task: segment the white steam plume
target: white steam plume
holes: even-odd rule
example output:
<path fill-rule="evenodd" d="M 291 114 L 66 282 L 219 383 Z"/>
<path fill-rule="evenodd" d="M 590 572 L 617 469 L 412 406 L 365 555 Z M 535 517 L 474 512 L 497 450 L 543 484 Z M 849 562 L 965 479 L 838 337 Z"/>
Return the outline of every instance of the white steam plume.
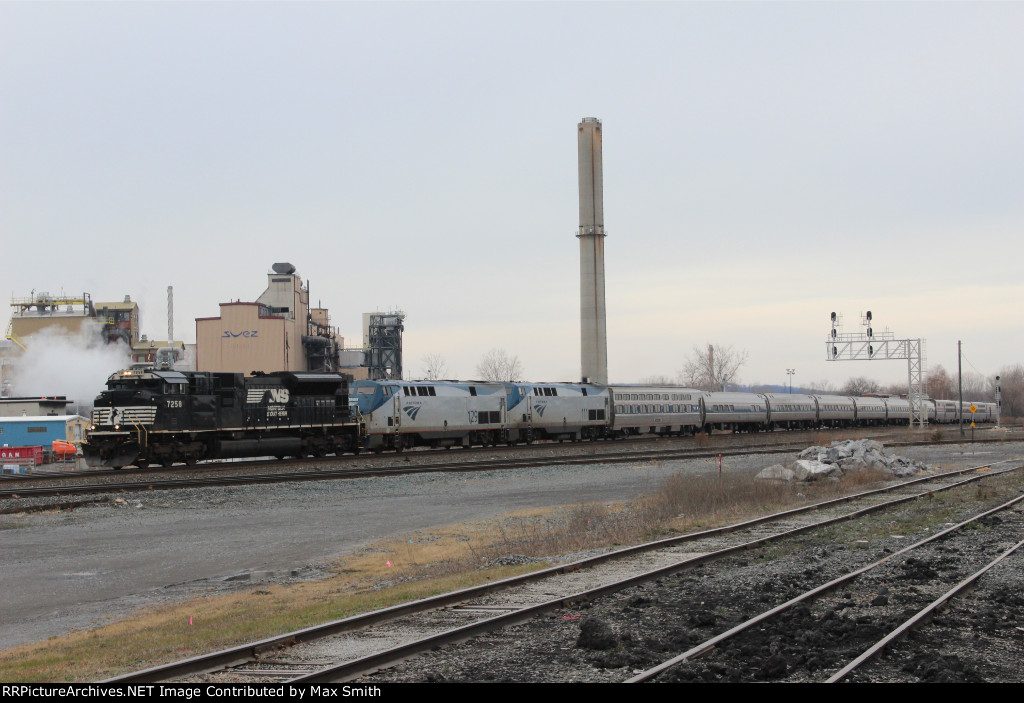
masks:
<path fill-rule="evenodd" d="M 115 371 L 129 367 L 131 363 L 130 350 L 124 343 L 105 344 L 95 330 L 86 329 L 74 335 L 68 335 L 65 331 L 47 328 L 22 339 L 27 349 L 16 361 L 12 382 L 12 393 L 18 396 L 65 396 L 79 406 L 92 406 L 94 399 L 105 387 L 107 378 Z"/>

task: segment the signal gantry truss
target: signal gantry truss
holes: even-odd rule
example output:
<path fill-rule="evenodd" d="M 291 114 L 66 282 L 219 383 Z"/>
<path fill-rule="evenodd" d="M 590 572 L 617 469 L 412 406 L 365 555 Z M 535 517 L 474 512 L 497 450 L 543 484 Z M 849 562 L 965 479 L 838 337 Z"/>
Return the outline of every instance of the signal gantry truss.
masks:
<path fill-rule="evenodd" d="M 908 397 L 911 409 L 910 426 L 916 425 L 921 428 L 928 424 L 928 417 L 924 405 L 925 396 L 923 387 L 924 339 L 897 339 L 888 329 L 877 335 L 872 328 L 872 314 L 870 310 L 861 316 L 861 323 L 866 331 L 858 333 L 843 333 L 838 331 L 841 326 L 840 317 L 835 312 L 831 312 L 831 332 L 826 344 L 826 356 L 829 361 L 852 360 L 907 360 L 908 368 Z"/>

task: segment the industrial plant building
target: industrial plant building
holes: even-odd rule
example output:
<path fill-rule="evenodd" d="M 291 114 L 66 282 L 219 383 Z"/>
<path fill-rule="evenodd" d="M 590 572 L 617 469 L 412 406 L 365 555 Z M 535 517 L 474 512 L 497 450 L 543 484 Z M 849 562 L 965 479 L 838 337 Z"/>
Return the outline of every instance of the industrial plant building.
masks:
<path fill-rule="evenodd" d="M 139 307 L 128 295 L 122 302 L 94 303 L 89 293 L 73 296 L 34 292 L 29 297 L 13 298 L 11 302 L 12 314 L 5 337 L 21 349 L 25 349 L 26 339 L 45 330 L 66 336 L 81 336 L 88 340 L 93 339 L 106 343 L 122 342 L 130 347 L 139 340 Z"/>
<path fill-rule="evenodd" d="M 291 263 L 275 263 L 267 277 L 267 287 L 257 299 L 251 302 L 235 301 L 220 303 L 220 316 L 196 319 L 196 371 L 236 372 L 250 375 L 255 372 L 290 371 L 341 371 L 358 379 L 373 378 L 401 378 L 403 312 L 367 313 L 364 317 L 364 346 L 346 350 L 343 339 L 331 325 L 328 308 L 310 306 L 309 285 L 304 283 Z"/>
<path fill-rule="evenodd" d="M 321 308 L 309 309 L 309 290 L 291 264 L 277 263 L 268 275 L 267 288 L 254 302 L 220 302 L 220 316 L 196 319 L 196 371 L 236 372 L 250 375 L 256 372 L 291 371 L 337 371 L 343 340 L 329 324 L 328 310 Z"/>
<path fill-rule="evenodd" d="M 70 401 L 64 396 L 52 396 L 50 397 L 6 397 L 0 398 L 0 417 L 39 416 L 50 416 L 65 415 Z"/>
<path fill-rule="evenodd" d="M 246 373 L 279 371 L 344 372 L 357 379 L 402 378 L 402 337 L 405 314 L 400 311 L 375 312 L 363 314 L 363 344 L 345 349 L 344 339 L 330 323 L 328 308 L 310 306 L 309 288 L 290 263 L 276 263 L 267 275 L 267 286 L 254 301 L 233 300 L 219 304 L 219 316 L 196 318 L 196 345 L 173 340 L 172 288 L 168 288 L 168 340 L 150 339 L 140 333 L 140 307 L 128 296 L 117 302 L 94 302 L 88 293 L 72 296 L 33 292 L 30 296 L 11 299 L 12 315 L 0 347 L 0 397 L 9 397 L 17 393 L 15 378 L 20 359 L 33 344 L 51 344 L 53 339 L 70 339 L 87 347 L 106 344 L 125 344 L 131 359 L 125 363 L 134 367 L 161 366 L 184 370 Z M 78 403 L 89 403 L 92 399 L 74 399 Z M 60 393 L 63 389 L 53 388 L 46 393 Z"/>

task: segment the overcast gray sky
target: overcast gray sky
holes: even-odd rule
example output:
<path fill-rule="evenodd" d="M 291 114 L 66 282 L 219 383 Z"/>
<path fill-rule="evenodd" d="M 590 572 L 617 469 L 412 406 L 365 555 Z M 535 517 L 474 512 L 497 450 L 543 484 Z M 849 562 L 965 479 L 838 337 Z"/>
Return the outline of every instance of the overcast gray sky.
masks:
<path fill-rule="evenodd" d="M 824 343 L 832 310 L 845 314 L 847 332 L 856 330 L 860 311 L 873 310 L 876 328 L 927 340 L 928 363 L 956 367 L 956 340 L 962 339 L 970 368 L 987 374 L 1023 359 L 1024 323 L 1024 3 L 708 3 L 4 2 L 0 8 L 0 291 L 16 297 L 40 291 L 92 294 L 95 300 L 139 299 L 145 334 L 166 337 L 166 286 L 175 286 L 176 334 L 194 342 L 194 318 L 218 315 L 218 302 L 258 297 L 272 262 L 292 261 L 346 338 L 360 342 L 361 312 L 397 306 L 406 312 L 406 376 L 417 376 L 427 352 L 443 354 L 453 375 L 470 378 L 480 357 L 493 347 L 518 355 L 530 379 L 573 379 L 579 376 L 577 121 L 588 115 L 603 121 L 609 370 L 613 382 L 678 372 L 693 346 L 714 342 L 750 351 L 744 382 L 786 383 L 786 367 L 798 370 L 794 383 L 868 375 L 887 382 L 907 378 L 903 362 L 827 363 Z"/>

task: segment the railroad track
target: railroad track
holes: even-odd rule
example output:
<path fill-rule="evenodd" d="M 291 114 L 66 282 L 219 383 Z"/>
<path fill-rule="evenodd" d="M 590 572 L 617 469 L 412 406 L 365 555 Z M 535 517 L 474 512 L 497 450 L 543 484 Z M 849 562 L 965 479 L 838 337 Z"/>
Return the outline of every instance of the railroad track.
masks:
<path fill-rule="evenodd" d="M 991 560 L 985 553 L 1006 540 L 1006 535 L 1020 536 L 1024 530 L 1024 514 L 1020 510 L 1023 494 L 862 567 L 853 570 L 757 614 L 667 660 L 627 679 L 627 683 L 650 681 L 662 675 L 675 681 L 700 679 L 703 672 L 726 675 L 732 680 L 790 680 L 834 683 L 845 680 L 882 653 L 892 643 L 923 624 L 941 606 L 964 591 L 991 570 L 1003 564 L 1024 546 L 1024 541 L 1018 541 Z M 796 656 L 785 657 L 786 640 L 809 639 L 827 632 L 825 620 L 838 621 L 841 629 L 851 621 L 839 619 L 859 601 L 870 601 L 879 607 L 888 605 L 897 590 L 901 590 L 900 622 L 877 639 L 877 626 L 854 628 L 818 662 L 809 662 L 804 642 L 797 645 L 805 650 Z M 1006 524 L 982 538 L 970 554 L 961 554 L 940 573 L 926 565 L 943 556 L 937 543 L 998 514 L 1006 520 Z M 683 676 L 669 677 L 673 670 L 706 655 L 708 659 L 697 672 L 689 667 Z M 835 660 L 851 652 L 856 654 L 836 671 Z M 902 582 L 909 580 L 925 586 L 900 589 Z M 791 668 L 794 660 L 804 666 L 798 670 Z M 893 618 L 875 615 L 875 620 L 885 621 Z M 928 594 L 932 591 L 940 592 L 933 600 Z M 842 596 L 833 592 L 844 587 Z"/>
<path fill-rule="evenodd" d="M 33 498 L 55 496 L 88 495 L 188 488 L 320 480 L 351 479 L 437 472 L 495 471 L 543 466 L 561 466 L 603 463 L 619 463 L 724 457 L 758 454 L 789 453 L 806 447 L 809 433 L 793 433 L 792 438 L 782 441 L 708 447 L 676 446 L 635 450 L 602 451 L 602 444 L 593 443 L 574 445 L 586 449 L 567 455 L 532 454 L 516 458 L 476 459 L 459 456 L 453 460 L 434 461 L 431 452 L 420 452 L 415 463 L 406 456 L 394 454 L 388 456 L 383 465 L 346 466 L 360 457 L 331 458 L 312 460 L 314 466 L 296 470 L 284 470 L 295 463 L 258 473 L 235 473 L 239 465 L 219 464 L 213 472 L 195 467 L 177 469 L 172 472 L 146 473 L 153 470 L 133 470 L 129 480 L 110 480 L 125 475 L 122 471 L 85 472 L 75 476 L 53 475 L 31 484 L 22 479 L 13 487 L 0 489 L 0 499 Z M 894 448 L 935 444 L 931 439 L 917 441 L 889 442 L 886 446 Z M 340 469 L 324 462 L 344 460 Z M 16 508 L 0 509 L 0 513 L 19 512 Z M 246 462 L 242 468 L 249 469 L 258 464 Z"/>
<path fill-rule="evenodd" d="M 24 474 L 0 474 L 0 484 L 19 485 L 51 484 L 74 485 L 76 481 L 96 481 L 116 477 L 120 479 L 132 478 L 144 482 L 180 475 L 200 475 L 255 470 L 294 472 L 294 466 L 316 471 L 317 466 L 351 463 L 357 464 L 422 461 L 428 466 L 435 463 L 434 456 L 459 456 L 505 452 L 505 448 L 472 447 L 449 453 L 434 449 L 411 450 L 401 453 L 347 455 L 281 460 L 269 458 L 201 462 L 195 466 L 178 465 L 169 467 L 159 467 L 110 469 L 93 467 L 73 470 L 45 470 Z M 917 440 L 905 440 L 908 434 L 907 428 L 858 428 L 836 429 L 825 428 L 816 430 L 778 430 L 773 433 L 721 433 L 702 439 L 700 446 L 694 446 L 693 438 L 637 437 L 614 441 L 615 447 L 671 444 L 672 450 L 731 454 L 733 449 L 763 447 L 768 449 L 801 448 L 822 440 L 820 434 L 840 435 L 845 439 L 874 439 L 892 447 L 934 444 L 985 443 L 1018 440 L 1019 432 L 995 434 L 987 427 L 976 439 L 953 437 L 936 441 L 928 437 Z M 513 450 L 519 453 L 542 452 L 562 449 L 581 454 L 595 447 L 609 446 L 607 440 L 596 443 L 571 443 L 562 447 L 560 443 L 544 442 L 518 446 Z M 601 454 L 616 454 L 610 451 Z M 951 429 L 947 434 L 955 434 Z"/>
<path fill-rule="evenodd" d="M 975 467 L 771 515 L 741 524 L 637 546 L 491 584 L 389 608 L 219 652 L 112 679 L 121 682 L 184 680 L 227 681 L 349 681 L 415 655 L 474 636 L 492 636 L 498 629 L 519 623 L 547 623 L 560 612 L 638 586 L 759 548 L 843 522 L 1008 471 L 993 472 L 990 467 Z"/>
<path fill-rule="evenodd" d="M 95 494 L 266 483 L 396 476 L 416 473 L 490 471 L 549 466 L 562 466 L 603 463 L 619 463 L 733 456 L 755 453 L 788 453 L 794 451 L 795 446 L 786 446 L 727 451 L 677 450 L 601 453 L 570 456 L 549 456 L 509 459 L 438 462 L 427 464 L 332 469 L 324 468 L 295 471 L 278 471 L 256 474 L 205 475 L 199 476 L 185 474 L 181 477 L 154 480 L 143 476 L 140 480 L 107 482 L 63 483 L 59 485 L 28 486 L 23 484 L 14 488 L 0 490 L 0 498 L 22 498 L 84 494 Z"/>
<path fill-rule="evenodd" d="M 379 454 L 369 453 L 282 460 L 270 458 L 202 462 L 194 466 L 179 465 L 167 467 L 126 467 L 121 469 L 95 468 L 67 471 L 42 471 L 26 474 L 0 474 L 0 483 L 42 483 L 67 482 L 83 479 L 141 477 L 140 480 L 156 480 L 175 475 L 197 475 L 205 473 L 219 473 L 253 469 L 290 470 L 297 466 L 307 468 L 325 465 L 423 461 L 428 465 L 436 463 L 446 464 L 463 461 L 464 457 L 503 452 L 508 448 L 470 447 L 451 452 L 434 449 L 408 450 L 402 453 L 390 452 Z M 609 441 L 568 443 L 544 442 L 516 446 L 513 451 L 524 454 L 540 454 L 551 451 L 562 451 L 573 454 L 583 454 L 607 446 L 618 447 L 618 453 L 633 451 L 659 451 L 650 447 L 655 444 L 679 451 L 718 451 L 738 447 L 802 447 L 817 433 L 833 430 L 780 430 L 770 434 L 722 433 L 701 439 L 698 447 L 692 438 L 658 437 L 648 436 Z M 908 431 L 889 428 L 859 428 L 841 431 L 845 439 L 867 437 L 888 442 L 897 437 L 905 436 Z M 601 451 L 602 455 L 614 455 L 617 451 Z M 630 446 L 646 448 L 633 450 L 621 448 Z"/>

